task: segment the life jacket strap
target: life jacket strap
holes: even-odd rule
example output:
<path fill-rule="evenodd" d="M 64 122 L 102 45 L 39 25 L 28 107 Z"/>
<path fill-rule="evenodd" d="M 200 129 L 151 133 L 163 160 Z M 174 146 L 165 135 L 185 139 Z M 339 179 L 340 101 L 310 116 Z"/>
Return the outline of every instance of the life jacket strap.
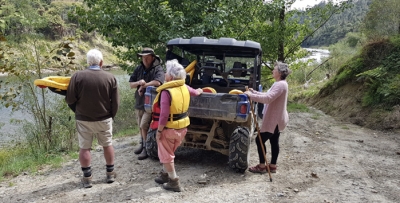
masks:
<path fill-rule="evenodd" d="M 168 121 L 170 121 L 175 120 L 179 120 L 187 117 L 188 116 L 188 112 L 183 112 L 185 113 L 177 114 L 173 114 L 172 116 L 172 120 L 171 119 L 171 117 L 168 118 Z M 160 114 L 158 113 L 153 113 L 153 121 L 159 121 L 159 118 Z"/>

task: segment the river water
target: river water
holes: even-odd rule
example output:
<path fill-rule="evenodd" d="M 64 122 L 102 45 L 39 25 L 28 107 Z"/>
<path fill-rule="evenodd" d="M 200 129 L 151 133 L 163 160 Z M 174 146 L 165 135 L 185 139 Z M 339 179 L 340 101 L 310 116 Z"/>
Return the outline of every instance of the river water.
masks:
<path fill-rule="evenodd" d="M 329 50 L 322 49 L 304 48 L 305 49 L 310 53 L 310 55 L 304 58 L 303 58 L 299 60 L 306 61 L 309 59 L 313 59 L 316 63 L 322 63 L 325 58 L 329 57 L 330 53 Z"/>
<path fill-rule="evenodd" d="M 20 125 L 15 123 L 11 122 L 11 120 L 19 120 L 23 118 L 24 118 L 24 113 L 20 111 L 17 111 L 13 113 L 10 108 L 1 108 L 0 111 L 0 127 L 1 125 L 0 132 L 0 146 L 4 143 L 6 143 L 12 140 L 17 138 L 16 135 L 17 130 L 19 129 Z"/>

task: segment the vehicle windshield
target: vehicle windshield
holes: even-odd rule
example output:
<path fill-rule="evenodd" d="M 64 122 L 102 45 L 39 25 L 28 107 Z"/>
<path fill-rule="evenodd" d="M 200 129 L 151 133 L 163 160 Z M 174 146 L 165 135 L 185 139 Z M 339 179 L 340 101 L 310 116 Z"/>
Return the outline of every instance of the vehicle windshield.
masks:
<path fill-rule="evenodd" d="M 218 92 L 228 92 L 232 88 L 245 90 L 245 87 L 257 88 L 260 83 L 261 56 L 262 52 L 259 44 L 252 41 L 237 41 L 231 38 L 209 39 L 202 37 L 197 37 L 189 39 L 174 39 L 169 41 L 167 47 L 168 48 L 166 60 L 177 59 L 185 68 L 194 61 L 197 61 L 194 69 L 190 68 L 187 70 L 194 70 L 189 72 L 185 83 L 193 87 L 202 87 L 206 86 L 215 88 L 219 90 Z"/>

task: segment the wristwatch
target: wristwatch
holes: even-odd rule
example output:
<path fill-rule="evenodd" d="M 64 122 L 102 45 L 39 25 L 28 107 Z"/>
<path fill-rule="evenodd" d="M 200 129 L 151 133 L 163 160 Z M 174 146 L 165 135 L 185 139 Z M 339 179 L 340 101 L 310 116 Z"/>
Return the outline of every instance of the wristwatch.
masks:
<path fill-rule="evenodd" d="M 158 130 L 157 130 L 160 134 L 162 131 Z"/>

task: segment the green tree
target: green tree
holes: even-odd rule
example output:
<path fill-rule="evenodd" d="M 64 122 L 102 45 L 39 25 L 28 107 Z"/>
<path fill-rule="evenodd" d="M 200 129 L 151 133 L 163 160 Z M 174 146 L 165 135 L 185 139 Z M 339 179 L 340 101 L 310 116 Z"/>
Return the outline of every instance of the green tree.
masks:
<path fill-rule="evenodd" d="M 47 25 L 47 20 L 41 17 L 40 12 L 43 8 L 42 2 L 38 0 L 3 0 L 0 9 L 0 15 L 4 26 L 2 28 L 2 33 L 10 40 L 21 42 L 25 38 L 26 34 L 32 33 L 36 29 L 44 27 Z"/>
<path fill-rule="evenodd" d="M 2 0 L 0 4 L 0 30 L 9 40 L 22 42 L 32 33 L 41 33 L 49 39 L 61 39 L 65 36 L 74 36 L 77 26 L 75 19 L 69 19 L 68 14 L 72 8 L 74 8 L 75 3 L 55 1 L 35 0 Z"/>
<path fill-rule="evenodd" d="M 330 20 L 325 24 L 319 30 L 314 33 L 312 37 L 308 38 L 302 45 L 306 47 L 315 46 L 327 46 L 338 42 L 339 40 L 343 39 L 348 32 L 360 32 L 362 23 L 372 1 L 373 0 L 355 0 L 349 4 L 350 7 L 342 12 L 334 14 Z M 326 2 L 321 2 L 316 7 L 326 6 Z"/>
<path fill-rule="evenodd" d="M 128 51 L 118 52 L 122 60 L 137 61 L 136 53 L 142 46 L 149 46 L 157 49 L 157 53 L 161 54 L 165 53 L 165 43 L 170 39 L 178 37 L 187 38 L 194 36 L 205 36 L 209 38 L 230 37 L 240 40 L 251 40 L 260 42 L 264 51 L 264 61 L 271 62 L 276 60 L 291 61 L 303 56 L 298 54 L 301 42 L 313 33 L 314 29 L 318 29 L 323 24 L 335 13 L 342 11 L 348 1 L 337 4 L 330 2 L 324 7 L 320 7 L 315 9 L 309 8 L 305 11 L 307 18 L 300 19 L 299 11 L 290 9 L 295 0 L 272 0 L 268 1 L 258 0 L 250 0 L 246 1 L 238 0 L 206 0 L 202 1 L 190 0 L 172 0 L 168 1 L 162 0 L 83 0 L 86 4 L 81 7 L 77 7 L 76 12 L 84 29 L 90 32 L 96 31 L 105 36 L 115 46 L 124 46 Z"/>
<path fill-rule="evenodd" d="M 211 38 L 217 38 L 221 36 L 230 36 L 238 37 L 252 20 L 256 14 L 252 9 L 260 5 L 260 1 L 251 0 L 249 1 L 242 1 L 238 0 L 228 1 L 211 0 L 203 1 L 188 0 L 186 1 L 178 0 L 168 1 L 146 0 L 128 0 L 124 1 L 112 0 L 87 0 L 85 8 L 77 7 L 77 13 L 80 17 L 80 25 L 84 27 L 88 32 L 96 31 L 107 37 L 108 40 L 115 46 L 122 46 L 128 49 L 126 52 L 120 52 L 119 55 L 123 60 L 135 61 L 136 52 L 143 46 L 149 46 L 155 48 L 157 53 L 161 54 L 165 53 L 165 43 L 170 39 L 178 37 L 187 38 L 194 36 L 205 36 Z"/>
<path fill-rule="evenodd" d="M 363 30 L 366 35 L 368 39 L 377 40 L 400 34 L 400 1 L 396 0 L 373 0 L 371 5 L 369 11 L 366 16 L 364 22 Z"/>
<path fill-rule="evenodd" d="M 303 52 L 299 52 L 300 45 L 310 37 L 331 19 L 333 15 L 339 13 L 348 7 L 350 1 L 344 1 L 338 4 L 334 4 L 330 2 L 321 6 L 314 7 L 303 10 L 298 10 L 290 9 L 295 0 L 273 0 L 268 3 L 263 5 L 262 16 L 255 19 L 258 20 L 261 25 L 253 28 L 254 32 L 258 32 L 260 28 L 265 29 L 257 38 L 261 43 L 264 50 L 268 50 L 268 52 L 263 51 L 265 56 L 264 60 L 269 62 L 277 60 L 282 61 L 292 62 L 304 56 Z"/>

